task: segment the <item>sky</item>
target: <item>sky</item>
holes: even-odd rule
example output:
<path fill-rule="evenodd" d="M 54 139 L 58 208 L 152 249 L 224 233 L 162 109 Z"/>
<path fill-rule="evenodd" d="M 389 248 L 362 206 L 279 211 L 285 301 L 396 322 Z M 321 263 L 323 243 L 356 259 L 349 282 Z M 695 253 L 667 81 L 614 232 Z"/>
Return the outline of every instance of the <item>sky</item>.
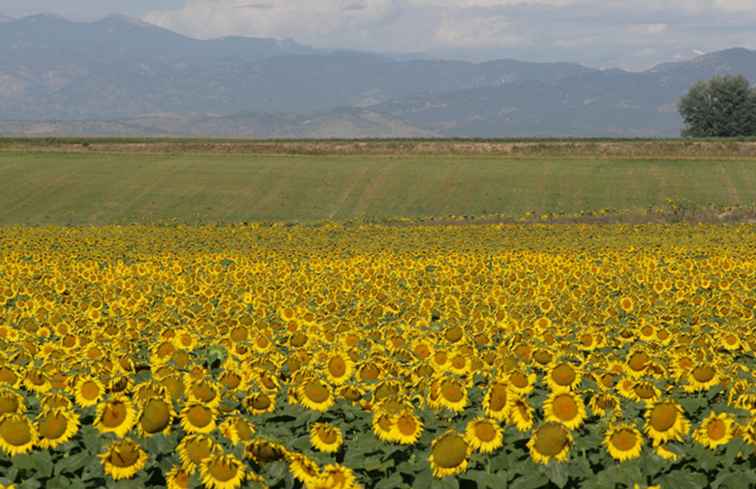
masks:
<path fill-rule="evenodd" d="M 236 35 L 292 39 L 314 47 L 355 49 L 394 53 L 420 53 L 441 57 L 476 60 L 510 58 L 537 61 L 571 61 L 597 67 L 615 67 L 640 70 L 661 62 L 689 59 L 697 54 L 736 46 L 756 49 L 756 0 L 182 0 L 1 0 L 0 14 L 15 16 L 44 12 L 55 13 L 76 20 L 94 20 L 110 13 L 129 15 L 200 39 Z"/>

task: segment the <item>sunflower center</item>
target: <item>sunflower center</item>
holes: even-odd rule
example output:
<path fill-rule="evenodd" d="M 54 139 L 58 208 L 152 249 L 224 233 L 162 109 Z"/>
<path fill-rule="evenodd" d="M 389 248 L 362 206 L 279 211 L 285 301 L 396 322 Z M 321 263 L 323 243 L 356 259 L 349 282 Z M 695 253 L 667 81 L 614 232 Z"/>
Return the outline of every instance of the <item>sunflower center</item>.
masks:
<path fill-rule="evenodd" d="M 707 424 L 706 429 L 707 434 L 710 439 L 715 441 L 723 439 L 726 435 L 727 429 L 725 422 L 717 418 L 712 420 Z"/>
<path fill-rule="evenodd" d="M 16 374 L 12 370 L 7 367 L 0 367 L 0 382 L 10 384 L 14 384 L 18 378 Z"/>
<path fill-rule="evenodd" d="M 307 336 L 301 332 L 297 332 L 293 334 L 291 338 L 291 342 L 292 346 L 296 347 L 300 347 L 304 345 L 308 340 Z"/>
<path fill-rule="evenodd" d="M 152 434 L 162 431 L 168 424 L 170 419 L 170 409 L 167 403 L 161 400 L 155 399 L 151 399 L 145 406 L 141 422 L 142 427 L 145 432 Z"/>
<path fill-rule="evenodd" d="M 630 450 L 636 446 L 637 442 L 637 436 L 632 430 L 628 429 L 621 429 L 612 435 L 610 439 L 610 443 L 619 450 L 624 451 Z"/>
<path fill-rule="evenodd" d="M 248 332 L 246 328 L 242 326 L 239 326 L 232 329 L 230 333 L 230 337 L 234 342 L 238 342 L 245 341 L 247 338 Z"/>
<path fill-rule="evenodd" d="M 497 383 L 491 387 L 491 392 L 489 402 L 489 408 L 493 411 L 498 412 L 505 408 L 507 403 L 508 398 L 508 394 L 507 390 L 505 386 Z"/>
<path fill-rule="evenodd" d="M 639 371 L 643 370 L 650 359 L 648 355 L 643 352 L 637 352 L 632 355 L 629 360 L 628 364 L 632 370 Z"/>
<path fill-rule="evenodd" d="M 493 441 L 496 437 L 497 432 L 495 428 L 491 423 L 487 422 L 479 422 L 474 425 L 475 435 L 478 439 L 484 442 L 489 442 Z"/>
<path fill-rule="evenodd" d="M 664 403 L 666 404 L 661 404 L 654 407 L 650 417 L 650 425 L 657 431 L 666 431 L 673 427 L 678 417 L 678 412 L 674 404 Z"/>
<path fill-rule="evenodd" d="M 187 419 L 192 425 L 200 428 L 208 425 L 212 420 L 212 412 L 208 409 L 202 406 L 192 406 L 187 413 Z"/>
<path fill-rule="evenodd" d="M 551 375 L 553 380 L 559 385 L 564 386 L 571 385 L 576 378 L 576 374 L 574 370 L 569 364 L 563 363 L 558 366 L 552 371 Z"/>
<path fill-rule="evenodd" d="M 553 402 L 553 411 L 555 416 L 560 419 L 566 421 L 573 419 L 578 415 L 578 406 L 574 399 L 569 395 L 560 395 L 555 398 Z"/>
<path fill-rule="evenodd" d="M 192 392 L 196 398 L 203 402 L 209 402 L 215 398 L 217 394 L 213 388 L 206 383 L 203 382 L 193 387 Z"/>
<path fill-rule="evenodd" d="M 61 437 L 65 432 L 68 425 L 67 419 L 62 414 L 59 413 L 47 416 L 39 423 L 39 431 L 40 435 L 50 440 L 55 440 Z"/>
<path fill-rule="evenodd" d="M 235 464 L 225 460 L 217 460 L 211 462 L 208 466 L 208 470 L 214 480 L 222 482 L 227 482 L 233 479 L 238 474 L 238 466 Z"/>
<path fill-rule="evenodd" d="M 365 381 L 369 381 L 377 379 L 380 374 L 380 371 L 378 367 L 372 363 L 366 363 L 360 371 L 360 375 L 361 379 Z"/>
<path fill-rule="evenodd" d="M 509 378 L 510 382 L 518 388 L 526 388 L 529 384 L 528 380 L 526 376 L 520 372 L 515 372 Z"/>
<path fill-rule="evenodd" d="M 188 442 L 186 446 L 186 453 L 189 459 L 195 464 L 197 464 L 209 457 L 211 453 L 211 445 L 208 440 L 200 439 L 196 439 Z"/>
<path fill-rule="evenodd" d="M 116 428 L 125 422 L 127 415 L 127 406 L 122 402 L 115 401 L 106 405 L 102 415 L 102 424 L 109 428 Z"/>
<path fill-rule="evenodd" d="M 308 399 L 316 403 L 320 403 L 324 402 L 329 398 L 329 394 L 327 389 L 319 382 L 315 381 L 311 381 L 304 385 L 304 393 Z"/>
<path fill-rule="evenodd" d="M 642 327 L 640 331 L 642 335 L 648 337 L 653 335 L 654 331 L 654 329 L 649 325 L 647 325 Z"/>
<path fill-rule="evenodd" d="M 9 418 L 0 424 L 0 436 L 7 444 L 18 447 L 26 445 L 31 441 L 32 435 L 29 424 L 23 419 Z"/>
<path fill-rule="evenodd" d="M 655 396 L 655 392 L 652 386 L 645 384 L 639 384 L 634 387 L 634 391 L 637 396 L 642 399 L 649 399 Z"/>
<path fill-rule="evenodd" d="M 100 389 L 98 385 L 94 382 L 90 380 L 83 383 L 80 390 L 80 393 L 83 398 L 87 400 L 93 400 L 97 398 L 100 393 Z"/>
<path fill-rule="evenodd" d="M 550 457 L 555 456 L 561 452 L 568 444 L 567 430 L 557 423 L 545 423 L 535 434 L 536 440 L 534 446 L 539 453 Z"/>
<path fill-rule="evenodd" d="M 411 436 L 415 434 L 418 425 L 416 421 L 413 416 L 407 415 L 402 415 L 397 419 L 396 424 L 398 430 L 402 435 L 407 436 Z"/>
<path fill-rule="evenodd" d="M 251 406 L 256 410 L 265 410 L 269 408 L 271 404 L 270 398 L 263 394 L 259 394 L 252 399 Z"/>
<path fill-rule="evenodd" d="M 113 447 L 109 460 L 114 466 L 121 468 L 131 467 L 139 460 L 139 452 L 136 446 L 130 443 L 122 443 Z"/>
<path fill-rule="evenodd" d="M 251 439 L 253 435 L 252 427 L 245 421 L 240 419 L 236 421 L 234 426 L 238 435 L 241 440 L 247 441 Z"/>
<path fill-rule="evenodd" d="M 451 402 L 458 402 L 462 400 L 464 396 L 464 391 L 457 383 L 453 382 L 444 382 L 441 387 L 441 392 L 443 397 L 447 400 Z"/>
<path fill-rule="evenodd" d="M 334 356 L 329 360 L 328 365 L 328 369 L 330 374 L 334 377 L 338 378 L 344 376 L 346 372 L 347 368 L 346 363 L 342 357 L 338 356 Z"/>
<path fill-rule="evenodd" d="M 4 414 L 9 413 L 17 412 L 19 405 L 18 399 L 12 396 L 6 397 L 0 397 L 0 415 Z"/>
<path fill-rule="evenodd" d="M 337 433 L 335 429 L 329 427 L 325 427 L 320 429 L 317 433 L 319 438 L 323 443 L 328 444 L 334 444 L 338 439 Z"/>
<path fill-rule="evenodd" d="M 449 469 L 457 467 L 465 460 L 467 454 L 468 446 L 464 439 L 457 434 L 451 433 L 443 437 L 433 446 L 432 450 L 433 462 L 438 466 L 445 469 Z"/>
<path fill-rule="evenodd" d="M 448 329 L 445 334 L 446 339 L 451 343 L 455 343 L 461 339 L 463 335 L 463 329 L 459 326 L 455 326 Z"/>
<path fill-rule="evenodd" d="M 539 363 L 543 365 L 547 364 L 552 360 L 553 356 L 551 353 L 545 350 L 539 350 L 534 353 L 534 359 Z"/>
<path fill-rule="evenodd" d="M 714 377 L 716 372 L 712 367 L 708 366 L 700 366 L 693 369 L 691 373 L 695 380 L 699 382 L 704 383 L 711 381 Z"/>

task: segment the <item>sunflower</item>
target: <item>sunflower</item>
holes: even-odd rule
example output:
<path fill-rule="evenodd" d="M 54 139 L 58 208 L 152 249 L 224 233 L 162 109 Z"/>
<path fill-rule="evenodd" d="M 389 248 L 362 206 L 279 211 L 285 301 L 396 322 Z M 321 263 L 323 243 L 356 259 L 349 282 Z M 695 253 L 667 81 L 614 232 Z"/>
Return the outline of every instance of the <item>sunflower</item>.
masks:
<path fill-rule="evenodd" d="M 634 382 L 632 389 L 627 393 L 627 397 L 637 402 L 646 404 L 647 405 L 651 405 L 659 399 L 661 395 L 661 391 L 651 382 L 647 381 Z"/>
<path fill-rule="evenodd" d="M 215 420 L 216 414 L 215 410 L 200 403 L 187 403 L 181 411 L 181 425 L 186 432 L 191 433 L 211 433 L 217 425 Z"/>
<path fill-rule="evenodd" d="M 471 453 L 471 449 L 469 444 L 461 434 L 455 431 L 449 431 L 444 434 L 434 439 L 431 445 L 431 451 L 428 459 L 434 476 L 440 478 L 457 475 L 465 471 L 468 466 L 468 458 Z"/>
<path fill-rule="evenodd" d="M 340 353 L 334 353 L 329 356 L 326 362 L 326 366 L 325 371 L 329 381 L 334 385 L 340 385 L 348 381 L 351 377 L 354 371 L 354 362 L 348 357 L 350 356 Z"/>
<path fill-rule="evenodd" d="M 26 406 L 24 401 L 24 397 L 12 390 L 8 389 L 0 390 L 0 416 L 5 414 L 22 413 L 26 412 Z"/>
<path fill-rule="evenodd" d="M 462 412 L 466 406 L 468 401 L 468 395 L 466 387 L 461 381 L 451 378 L 447 378 L 441 381 L 440 386 L 438 403 L 443 407 L 455 412 Z"/>
<path fill-rule="evenodd" d="M 667 444 L 660 444 L 654 448 L 656 455 L 663 459 L 671 462 L 675 462 L 679 460 L 680 456 L 678 453 L 670 449 Z"/>
<path fill-rule="evenodd" d="M 509 391 L 507 385 L 502 382 L 496 381 L 490 384 L 483 399 L 483 408 L 487 416 L 496 420 L 501 421 L 507 418 L 509 405 Z"/>
<path fill-rule="evenodd" d="M 334 398 L 329 387 L 322 382 L 316 379 L 310 379 L 300 384 L 297 390 L 302 404 L 307 408 L 317 411 L 324 412 L 334 404 Z"/>
<path fill-rule="evenodd" d="M 604 439 L 604 443 L 610 455 L 616 460 L 620 462 L 637 458 L 640 456 L 644 441 L 641 433 L 635 426 L 628 424 L 613 425 L 607 432 Z"/>
<path fill-rule="evenodd" d="M 586 413 L 583 401 L 577 394 L 567 391 L 559 393 L 552 393 L 546 400 L 544 404 L 544 413 L 546 421 L 555 421 L 561 423 L 570 430 L 579 428 L 582 424 L 586 416 Z"/>
<path fill-rule="evenodd" d="M 508 422 L 514 425 L 518 431 L 523 432 L 530 430 L 534 424 L 533 409 L 526 397 L 511 397 L 510 400 L 508 410 Z"/>
<path fill-rule="evenodd" d="M 136 473 L 143 469 L 148 459 L 147 453 L 134 441 L 128 438 L 111 443 L 99 457 L 103 467 L 104 472 L 115 480 L 128 479 L 132 478 Z"/>
<path fill-rule="evenodd" d="M 0 449 L 11 456 L 13 456 L 30 452 L 37 440 L 37 433 L 33 425 L 25 415 L 18 413 L 8 413 L 0 416 Z"/>
<path fill-rule="evenodd" d="M 697 365 L 689 371 L 687 375 L 687 384 L 684 388 L 686 392 L 692 392 L 705 391 L 720 382 L 720 377 L 715 367 L 709 364 Z"/>
<path fill-rule="evenodd" d="M 310 429 L 310 440 L 313 447 L 318 450 L 325 453 L 334 453 L 338 452 L 343 442 L 343 436 L 341 431 L 337 426 L 326 423 L 314 423 Z"/>
<path fill-rule="evenodd" d="M 104 433 L 109 432 L 114 433 L 117 437 L 122 438 L 130 431 L 134 424 L 136 419 L 136 414 L 131 402 L 126 396 L 118 396 L 106 401 L 102 402 L 98 405 L 96 417 L 95 426 L 99 431 Z"/>
<path fill-rule="evenodd" d="M 640 377 L 644 375 L 646 367 L 651 362 L 651 358 L 645 351 L 638 349 L 628 354 L 626 364 L 626 372 L 633 377 Z"/>
<path fill-rule="evenodd" d="M 79 417 L 71 409 L 61 408 L 53 408 L 42 412 L 37 419 L 37 431 L 39 436 L 38 445 L 43 448 L 55 448 L 65 443 L 78 433 L 79 425 Z"/>
<path fill-rule="evenodd" d="M 393 418 L 393 423 L 391 428 L 393 432 L 391 438 L 400 444 L 409 445 L 415 444 L 421 435 L 423 428 L 423 423 L 412 411 L 405 411 Z"/>
<path fill-rule="evenodd" d="M 627 296 L 623 296 L 619 301 L 619 306 L 626 314 L 630 314 L 634 310 L 635 306 L 635 303 L 632 297 Z"/>
<path fill-rule="evenodd" d="M 559 462 L 563 462 L 567 459 L 572 442 L 572 437 L 569 431 L 563 424 L 553 421 L 547 421 L 535 430 L 527 444 L 532 458 L 534 462 L 542 464 L 547 464 L 554 460 Z"/>
<path fill-rule="evenodd" d="M 468 422 L 465 431 L 465 439 L 470 445 L 472 449 L 484 454 L 493 452 L 500 448 L 503 444 L 503 434 L 501 428 L 495 420 L 479 417 Z"/>
<path fill-rule="evenodd" d="M 357 483 L 356 477 L 350 468 L 339 464 L 328 464 L 323 469 L 319 476 L 311 482 L 307 489 L 358 489 L 362 487 Z"/>
<path fill-rule="evenodd" d="M 234 445 L 251 441 L 256 430 L 255 425 L 239 415 L 235 415 L 226 419 L 219 427 L 224 436 Z"/>
<path fill-rule="evenodd" d="M 206 434 L 189 434 L 182 438 L 177 446 L 176 450 L 182 465 L 188 472 L 193 473 L 200 464 L 209 457 L 218 451 L 219 447 L 213 439 L 213 438 Z"/>
<path fill-rule="evenodd" d="M 228 454 L 218 456 L 213 455 L 204 460 L 200 466 L 200 472 L 202 481 L 205 486 L 210 489 L 236 489 L 241 486 L 245 478 L 245 465 L 232 455 Z"/>
<path fill-rule="evenodd" d="M 221 403 L 221 397 L 218 389 L 212 382 L 203 379 L 192 383 L 188 390 L 188 398 L 189 402 L 201 404 L 210 408 L 215 408 Z"/>
<path fill-rule="evenodd" d="M 620 410 L 620 403 L 618 398 L 614 395 L 608 392 L 600 392 L 590 398 L 589 405 L 591 410 L 595 415 L 603 417 L 610 411 Z"/>
<path fill-rule="evenodd" d="M 171 424 L 174 414 L 171 404 L 162 398 L 155 397 L 145 401 L 138 423 L 138 427 L 141 433 L 145 437 L 159 433 L 166 435 L 170 432 Z"/>
<path fill-rule="evenodd" d="M 726 413 L 717 414 L 713 410 L 701 423 L 699 427 L 693 432 L 693 438 L 699 443 L 711 449 L 714 449 L 730 442 L 734 436 L 734 429 L 735 421 L 732 416 Z"/>
<path fill-rule="evenodd" d="M 645 431 L 653 441 L 655 446 L 671 441 L 681 441 L 683 436 L 689 432 L 690 425 L 685 417 L 682 407 L 673 401 L 662 401 L 655 404 L 645 412 L 646 426 Z"/>
<path fill-rule="evenodd" d="M 270 440 L 263 438 L 255 438 L 246 446 L 245 451 L 246 456 L 257 464 L 261 465 L 280 460 L 285 459 L 290 453 L 285 446 Z"/>
<path fill-rule="evenodd" d="M 373 432 L 379 440 L 391 442 L 398 441 L 396 431 L 394 428 L 394 416 L 387 413 L 379 412 L 375 412 L 373 416 L 371 424 Z"/>
<path fill-rule="evenodd" d="M 259 415 L 272 412 L 276 409 L 275 400 L 267 394 L 261 392 L 257 392 L 248 396 L 244 401 L 245 406 L 252 415 Z"/>
<path fill-rule="evenodd" d="M 166 484 L 166 489 L 189 489 L 191 473 L 179 465 L 175 465 L 165 474 Z"/>
<path fill-rule="evenodd" d="M 320 476 L 320 468 L 318 464 L 310 458 L 303 454 L 294 452 L 288 455 L 287 459 L 289 466 L 289 470 L 293 478 L 305 484 L 305 487 L 310 487 L 310 484 L 314 483 Z"/>
<path fill-rule="evenodd" d="M 580 382 L 582 378 L 582 375 L 579 369 L 567 362 L 563 362 L 550 369 L 546 375 L 547 383 L 553 392 L 559 392 L 573 390 Z"/>
<path fill-rule="evenodd" d="M 509 386 L 510 390 L 517 394 L 522 395 L 530 394 L 535 387 L 535 383 L 537 377 L 535 373 L 525 374 L 520 371 L 511 372 L 508 377 Z"/>
<path fill-rule="evenodd" d="M 105 392 L 105 389 L 102 383 L 97 379 L 86 377 L 82 377 L 76 383 L 74 389 L 76 403 L 80 406 L 84 408 L 96 405 L 103 396 Z"/>

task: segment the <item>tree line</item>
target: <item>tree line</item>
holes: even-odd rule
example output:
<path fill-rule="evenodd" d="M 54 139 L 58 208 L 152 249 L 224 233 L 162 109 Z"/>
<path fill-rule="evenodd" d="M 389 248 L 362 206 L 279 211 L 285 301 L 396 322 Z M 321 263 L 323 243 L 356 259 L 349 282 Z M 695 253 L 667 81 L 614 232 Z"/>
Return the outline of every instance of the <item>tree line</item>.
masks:
<path fill-rule="evenodd" d="M 743 75 L 717 76 L 709 80 L 697 82 L 681 100 L 678 107 L 685 124 L 682 134 L 685 137 L 741 137 L 756 136 L 756 88 L 751 87 L 749 82 Z"/>

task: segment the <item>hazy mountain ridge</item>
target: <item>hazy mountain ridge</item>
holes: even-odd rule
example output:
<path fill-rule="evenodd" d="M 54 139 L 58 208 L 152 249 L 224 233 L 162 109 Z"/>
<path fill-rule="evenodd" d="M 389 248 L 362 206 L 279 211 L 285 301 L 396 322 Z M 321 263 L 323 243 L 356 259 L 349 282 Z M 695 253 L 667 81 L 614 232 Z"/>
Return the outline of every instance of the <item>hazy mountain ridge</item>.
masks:
<path fill-rule="evenodd" d="M 756 82 L 756 51 L 738 48 L 703 55 L 687 62 L 663 63 L 643 73 L 594 69 L 571 63 L 532 63 L 506 59 L 480 63 L 394 57 L 362 52 L 318 50 L 289 41 L 235 37 L 200 41 L 127 17 L 113 16 L 91 23 L 72 22 L 56 16 L 42 15 L 0 22 L 0 134 L 47 134 L 204 135 L 276 137 L 563 136 L 678 136 L 681 123 L 675 104 L 694 82 L 715 75 L 741 73 Z"/>

